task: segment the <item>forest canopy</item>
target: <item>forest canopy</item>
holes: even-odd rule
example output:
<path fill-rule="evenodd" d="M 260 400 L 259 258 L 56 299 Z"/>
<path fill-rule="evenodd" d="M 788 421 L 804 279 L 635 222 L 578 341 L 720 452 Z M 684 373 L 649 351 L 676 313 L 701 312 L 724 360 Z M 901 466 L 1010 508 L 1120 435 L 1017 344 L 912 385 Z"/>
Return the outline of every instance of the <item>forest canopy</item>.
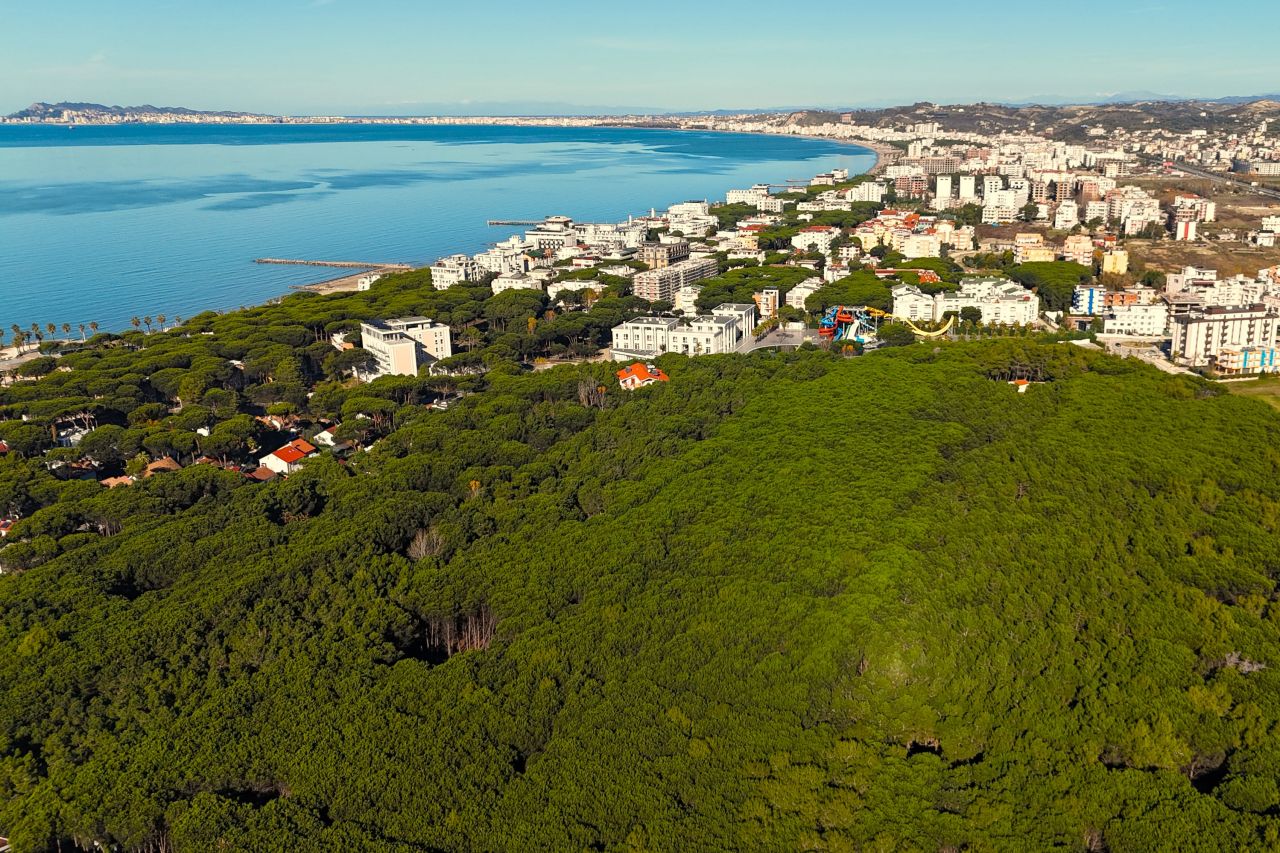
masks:
<path fill-rule="evenodd" d="M 199 464 L 109 492 L 92 483 L 54 486 L 16 452 L 0 459 L 0 488 L 37 506 L 20 535 L 49 545 L 47 556 L 0 578 L 0 826 L 19 851 L 114 845 L 133 850 L 612 850 L 1265 849 L 1280 843 L 1280 616 L 1275 580 L 1280 567 L 1280 413 L 1202 382 L 1061 343 L 1007 340 L 903 347 L 848 359 L 820 351 L 658 360 L 672 381 L 629 394 L 618 389 L 611 364 L 570 365 L 532 374 L 498 370 L 444 412 L 392 391 L 350 406 L 386 417 L 387 434 L 347 461 L 321 455 L 289 478 L 258 485 L 233 472 Z"/>

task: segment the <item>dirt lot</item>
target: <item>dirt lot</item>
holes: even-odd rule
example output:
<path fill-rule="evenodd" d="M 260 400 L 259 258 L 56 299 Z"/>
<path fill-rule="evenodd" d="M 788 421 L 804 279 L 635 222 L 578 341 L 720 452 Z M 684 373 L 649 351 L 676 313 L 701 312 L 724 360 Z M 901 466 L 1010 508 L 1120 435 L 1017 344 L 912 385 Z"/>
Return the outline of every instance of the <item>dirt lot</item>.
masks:
<path fill-rule="evenodd" d="M 1260 270 L 1280 264 L 1280 247 L 1260 248 L 1239 243 L 1179 242 L 1167 239 L 1158 242 L 1130 239 L 1124 244 L 1130 253 L 1131 264 L 1138 264 L 1167 273 L 1176 272 L 1187 266 L 1216 269 L 1223 278 L 1242 274 L 1253 277 Z"/>
<path fill-rule="evenodd" d="M 1125 180 L 1124 184 L 1132 184 L 1142 187 L 1158 197 L 1164 205 L 1171 204 L 1173 197 L 1177 194 L 1190 192 L 1203 196 L 1217 203 L 1217 221 L 1201 227 L 1211 233 L 1222 228 L 1230 228 L 1247 231 L 1258 230 L 1262 216 L 1280 213 L 1280 204 L 1277 200 L 1249 192 L 1248 188 L 1231 186 L 1218 182 L 1187 176 L 1189 177 L 1149 178 Z"/>

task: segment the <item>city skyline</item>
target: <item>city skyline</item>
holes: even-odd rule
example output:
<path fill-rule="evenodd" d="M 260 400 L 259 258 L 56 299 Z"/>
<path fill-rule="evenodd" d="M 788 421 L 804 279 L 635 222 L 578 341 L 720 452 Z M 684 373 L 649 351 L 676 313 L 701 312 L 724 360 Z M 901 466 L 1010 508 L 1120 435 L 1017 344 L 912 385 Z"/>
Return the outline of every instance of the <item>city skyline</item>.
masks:
<path fill-rule="evenodd" d="M 824 0 L 809 5 L 799 24 L 778 18 L 776 8 L 756 1 L 689 8 L 664 0 L 647 6 L 644 14 L 568 0 L 553 14 L 528 15 L 527 6 L 502 0 L 478 6 L 426 9 L 398 0 L 295 0 L 266 7 L 237 0 L 214 9 L 157 0 L 135 0 L 105 10 L 83 0 L 52 5 L 3 3 L 10 35 L 29 35 L 0 52 L 0 73 L 7 81 L 0 112 L 13 112 L 35 101 L 78 101 L 288 114 L 372 115 L 643 111 L 880 106 L 926 100 L 945 103 L 1095 100 L 1133 91 L 1183 98 L 1263 95 L 1275 91 L 1280 62 L 1268 49 L 1265 28 L 1238 28 L 1233 21 L 1268 12 L 1259 0 L 1245 0 L 1230 20 L 1199 15 L 1188 1 L 1170 0 L 1127 8 L 1086 0 L 1066 19 L 1053 10 L 990 0 L 962 7 L 932 1 L 916 4 L 908 21 L 891 8 L 858 11 Z M 1214 63 L 1228 46 L 1248 62 Z M 1046 48 L 1037 57 L 1024 49 L 1038 43 Z M 811 50 L 794 50 L 796 40 L 808 40 Z"/>

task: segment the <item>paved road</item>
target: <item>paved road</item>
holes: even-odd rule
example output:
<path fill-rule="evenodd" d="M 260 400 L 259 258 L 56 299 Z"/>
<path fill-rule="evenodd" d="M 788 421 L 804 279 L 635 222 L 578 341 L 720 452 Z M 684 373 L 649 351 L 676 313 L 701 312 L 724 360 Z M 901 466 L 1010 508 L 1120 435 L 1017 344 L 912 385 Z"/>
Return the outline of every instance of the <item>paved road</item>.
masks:
<path fill-rule="evenodd" d="M 1195 176 L 1212 180 L 1222 183 L 1235 184 L 1252 193 L 1280 200 L 1280 191 L 1261 184 L 1253 186 L 1249 180 L 1236 177 L 1234 175 L 1208 171 L 1175 160 L 1173 168 Z"/>

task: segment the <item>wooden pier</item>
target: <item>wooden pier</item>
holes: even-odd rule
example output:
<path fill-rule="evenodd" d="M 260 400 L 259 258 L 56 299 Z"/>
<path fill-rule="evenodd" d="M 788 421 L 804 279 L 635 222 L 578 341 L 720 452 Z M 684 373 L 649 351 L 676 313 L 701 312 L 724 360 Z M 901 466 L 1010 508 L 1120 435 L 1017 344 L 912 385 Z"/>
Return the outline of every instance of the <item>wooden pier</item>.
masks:
<path fill-rule="evenodd" d="M 412 269 L 412 265 L 397 263 L 385 263 L 342 261 L 305 260 L 298 259 L 258 258 L 254 262 L 260 264 L 297 265 L 374 270 L 386 270 L 407 271 Z"/>

